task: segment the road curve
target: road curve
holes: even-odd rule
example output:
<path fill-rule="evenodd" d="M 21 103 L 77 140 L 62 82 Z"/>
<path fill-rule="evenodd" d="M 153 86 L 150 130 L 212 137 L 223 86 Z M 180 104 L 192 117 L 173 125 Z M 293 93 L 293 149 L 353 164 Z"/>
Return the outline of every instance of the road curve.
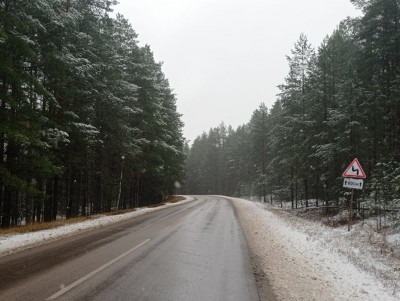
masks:
<path fill-rule="evenodd" d="M 197 196 L 195 201 L 157 211 L 103 228 L 94 230 L 12 255 L 0 258 L 0 300 L 165 300 L 259 300 L 256 284 L 252 271 L 246 242 L 231 202 L 223 198 L 207 196 Z"/>

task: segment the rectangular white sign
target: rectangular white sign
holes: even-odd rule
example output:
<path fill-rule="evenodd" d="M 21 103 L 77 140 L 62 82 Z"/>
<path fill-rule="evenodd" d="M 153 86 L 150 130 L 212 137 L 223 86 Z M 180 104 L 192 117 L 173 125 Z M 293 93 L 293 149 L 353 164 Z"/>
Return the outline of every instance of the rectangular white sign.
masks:
<path fill-rule="evenodd" d="M 349 178 L 345 178 L 344 180 L 343 187 L 354 189 L 363 189 L 363 179 L 357 179 Z"/>

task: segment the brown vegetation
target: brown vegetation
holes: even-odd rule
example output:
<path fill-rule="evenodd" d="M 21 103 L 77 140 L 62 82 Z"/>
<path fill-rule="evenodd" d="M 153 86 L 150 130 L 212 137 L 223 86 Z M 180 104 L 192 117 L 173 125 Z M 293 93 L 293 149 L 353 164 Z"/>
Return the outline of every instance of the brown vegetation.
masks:
<path fill-rule="evenodd" d="M 16 226 L 8 228 L 0 229 L 0 237 L 8 234 L 19 233 L 27 233 L 56 228 L 67 224 L 71 224 L 97 218 L 100 216 L 98 215 L 92 215 L 90 216 L 85 216 L 67 219 L 63 219 L 51 222 L 46 222 L 30 224 L 28 225 Z M 165 203 L 176 203 L 185 199 L 185 197 L 181 196 L 171 195 L 163 202 L 149 206 L 147 207 L 152 208 L 159 207 L 165 205 Z M 124 209 L 120 210 L 116 210 L 104 214 L 110 216 L 128 213 L 136 210 L 134 209 Z"/>
<path fill-rule="evenodd" d="M 180 201 L 185 200 L 185 197 L 183 196 L 176 195 L 172 195 L 168 197 L 165 202 L 172 203 L 176 203 Z"/>
<path fill-rule="evenodd" d="M 51 222 L 47 222 L 37 223 L 27 225 L 10 227 L 11 228 L 0 229 L 0 236 L 15 233 L 26 233 L 33 232 L 55 228 L 68 224 L 76 223 L 91 219 L 96 218 L 99 216 L 97 215 L 95 216 L 89 216 L 79 217 L 68 219 L 64 219 Z"/>

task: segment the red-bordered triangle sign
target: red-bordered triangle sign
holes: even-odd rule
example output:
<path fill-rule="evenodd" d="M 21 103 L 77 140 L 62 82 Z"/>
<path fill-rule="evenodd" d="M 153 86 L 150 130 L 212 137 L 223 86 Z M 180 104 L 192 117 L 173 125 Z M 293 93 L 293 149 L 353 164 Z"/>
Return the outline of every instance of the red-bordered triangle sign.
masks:
<path fill-rule="evenodd" d="M 366 178 L 366 175 L 361 166 L 357 158 L 355 158 L 342 175 L 343 177 L 356 178 Z"/>

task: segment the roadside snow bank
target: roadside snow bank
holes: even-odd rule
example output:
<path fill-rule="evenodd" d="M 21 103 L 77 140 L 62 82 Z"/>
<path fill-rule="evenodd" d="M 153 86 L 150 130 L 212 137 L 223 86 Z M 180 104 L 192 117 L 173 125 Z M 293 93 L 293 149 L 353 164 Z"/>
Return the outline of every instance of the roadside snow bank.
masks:
<path fill-rule="evenodd" d="M 186 196 L 186 200 L 175 203 L 167 203 L 163 206 L 152 208 L 139 208 L 134 211 L 129 213 L 111 216 L 100 216 L 91 220 L 66 225 L 51 229 L 28 233 L 4 235 L 6 236 L 0 236 L 0 257 L 14 252 L 23 250 L 28 248 L 46 243 L 46 242 L 75 234 L 79 232 L 96 228 L 128 219 L 167 207 L 179 205 L 193 200 L 194 199 Z"/>
<path fill-rule="evenodd" d="M 259 288 L 261 299 L 268 295 L 267 291 L 272 289 L 273 293 L 277 300 L 399 300 L 396 294 L 396 284 L 399 280 L 399 271 L 387 265 L 373 257 L 363 243 L 358 244 L 359 236 L 355 229 L 349 233 L 343 228 L 332 228 L 296 217 L 278 209 L 268 209 L 266 204 L 239 199 L 231 198 L 237 210 L 255 265 L 255 274 Z M 384 278 L 378 270 L 389 277 Z"/>

